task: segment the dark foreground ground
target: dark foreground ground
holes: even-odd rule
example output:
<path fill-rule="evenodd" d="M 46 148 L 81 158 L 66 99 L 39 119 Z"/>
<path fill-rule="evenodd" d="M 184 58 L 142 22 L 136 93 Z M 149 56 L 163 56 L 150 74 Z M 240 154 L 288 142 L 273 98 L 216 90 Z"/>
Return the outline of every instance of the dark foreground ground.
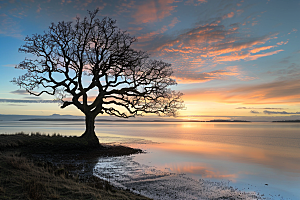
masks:
<path fill-rule="evenodd" d="M 141 150 L 131 148 L 122 146 L 106 146 L 92 147 L 86 146 L 84 141 L 76 137 L 64 137 L 57 135 L 49 136 L 38 134 L 39 133 L 28 135 L 21 133 L 13 135 L 0 135 L 0 199 L 32 199 L 36 200 L 41 199 L 103 199 L 107 200 L 114 199 L 147 199 L 149 198 L 134 194 L 129 191 L 115 188 L 107 181 L 98 178 L 93 175 L 93 169 L 100 156 L 117 156 L 141 153 Z"/>

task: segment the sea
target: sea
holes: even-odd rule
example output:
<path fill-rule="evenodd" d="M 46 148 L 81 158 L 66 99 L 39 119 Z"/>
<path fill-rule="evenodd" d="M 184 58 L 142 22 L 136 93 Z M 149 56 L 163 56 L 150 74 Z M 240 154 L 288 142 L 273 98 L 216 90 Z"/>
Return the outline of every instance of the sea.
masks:
<path fill-rule="evenodd" d="M 144 153 L 128 156 L 109 158 L 100 158 L 94 169 L 94 175 L 106 179 L 117 186 L 132 190 L 134 192 L 156 199 L 208 199 L 213 196 L 217 199 L 229 191 L 241 195 L 241 199 L 269 199 L 300 199 L 300 123 L 252 122 L 141 122 L 97 121 L 96 126 L 96 133 L 101 143 L 113 145 L 123 145 L 142 149 Z M 84 132 L 85 126 L 84 122 L 78 121 L 0 121 L 0 134 L 12 134 L 20 132 L 28 133 L 37 132 L 48 134 L 59 134 L 67 136 L 75 135 L 79 136 Z"/>

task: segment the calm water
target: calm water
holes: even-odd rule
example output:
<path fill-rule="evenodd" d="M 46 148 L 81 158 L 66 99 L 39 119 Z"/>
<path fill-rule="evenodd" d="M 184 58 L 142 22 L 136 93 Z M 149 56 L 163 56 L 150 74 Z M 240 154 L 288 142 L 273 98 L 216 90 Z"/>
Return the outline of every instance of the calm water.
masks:
<path fill-rule="evenodd" d="M 266 198 L 273 199 L 300 199 L 300 124 L 292 123 L 228 123 L 168 122 L 164 123 L 144 122 L 131 123 L 125 122 L 96 122 L 96 131 L 101 143 L 119 143 L 147 150 L 147 154 L 136 155 L 132 157 L 134 161 L 147 166 L 154 166 L 156 170 L 167 171 L 173 173 L 184 174 L 195 179 L 204 179 L 225 182 L 244 191 L 254 191 L 265 195 Z M 22 131 L 26 132 L 59 133 L 63 135 L 80 135 L 84 130 L 84 122 L 34 122 L 0 121 L 0 133 L 5 133 L 9 134 Z"/>

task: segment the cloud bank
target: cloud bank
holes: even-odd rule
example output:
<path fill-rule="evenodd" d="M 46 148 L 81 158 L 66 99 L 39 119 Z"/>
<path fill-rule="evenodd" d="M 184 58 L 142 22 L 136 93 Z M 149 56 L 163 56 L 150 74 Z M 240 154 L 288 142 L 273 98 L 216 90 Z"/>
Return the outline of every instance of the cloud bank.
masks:
<path fill-rule="evenodd" d="M 13 99 L 0 99 L 0 103 L 60 103 L 60 101 L 58 100 L 33 100 L 27 99 L 29 100 Z"/>

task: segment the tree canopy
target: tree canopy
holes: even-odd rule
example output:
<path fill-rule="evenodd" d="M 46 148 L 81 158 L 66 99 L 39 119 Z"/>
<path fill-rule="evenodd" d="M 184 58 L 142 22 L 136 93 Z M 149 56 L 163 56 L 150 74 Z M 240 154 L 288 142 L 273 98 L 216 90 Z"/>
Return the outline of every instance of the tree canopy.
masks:
<path fill-rule="evenodd" d="M 16 68 L 27 70 L 25 74 L 17 78 L 13 78 L 13 82 L 33 95 L 39 96 L 45 93 L 51 95 L 55 95 L 62 103 L 61 108 L 73 105 L 83 112 L 89 121 L 93 121 L 98 114 L 106 114 L 124 118 L 143 115 L 145 113 L 154 113 L 160 115 L 175 116 L 177 111 L 184 107 L 181 97 L 182 93 L 173 91 L 168 87 L 176 84 L 175 80 L 171 78 L 173 72 L 171 65 L 162 61 L 150 59 L 148 53 L 144 51 L 140 51 L 132 49 L 132 44 L 138 40 L 134 37 L 130 36 L 126 31 L 121 31 L 116 25 L 116 21 L 107 17 L 100 19 L 96 17 L 98 10 L 93 12 L 89 12 L 89 16 L 82 19 L 78 18 L 74 24 L 71 22 L 64 22 L 52 23 L 48 30 L 41 34 L 35 34 L 30 37 L 25 37 L 25 44 L 19 48 L 19 52 L 29 53 L 34 55 L 35 59 L 29 58 L 22 61 Z"/>

